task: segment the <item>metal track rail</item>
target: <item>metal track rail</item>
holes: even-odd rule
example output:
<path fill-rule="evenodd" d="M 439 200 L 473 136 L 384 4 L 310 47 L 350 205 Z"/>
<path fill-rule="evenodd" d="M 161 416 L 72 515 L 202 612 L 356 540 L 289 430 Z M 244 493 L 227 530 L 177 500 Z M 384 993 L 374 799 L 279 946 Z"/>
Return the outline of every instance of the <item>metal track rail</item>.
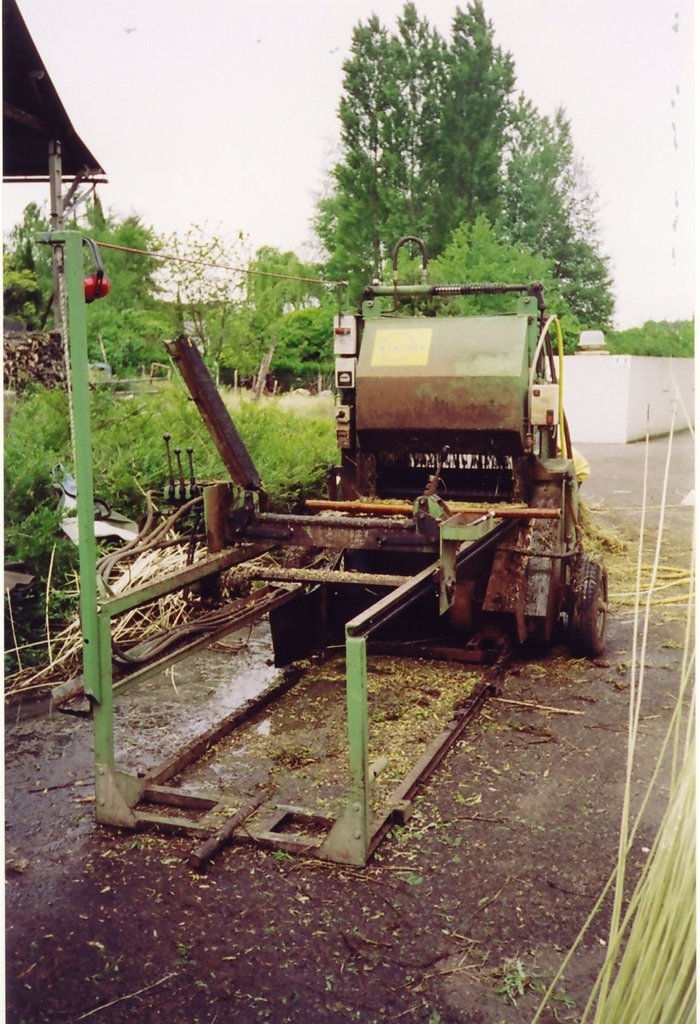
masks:
<path fill-rule="evenodd" d="M 427 747 L 423 755 L 391 793 L 380 813 L 370 813 L 371 784 L 376 773 L 368 761 L 368 729 L 366 644 L 370 636 L 437 586 L 439 559 L 409 579 L 401 578 L 399 586 L 346 624 L 347 703 L 350 786 L 344 811 L 334 820 L 306 808 L 271 802 L 261 805 L 230 798 L 230 804 L 239 804 L 226 822 L 207 828 L 207 815 L 221 810 L 225 797 L 194 793 L 165 785 L 253 714 L 282 695 L 290 684 L 271 690 L 258 701 L 237 711 L 179 753 L 172 761 L 147 775 L 139 804 L 134 810 L 135 827 L 199 834 L 201 842 L 190 858 L 193 865 L 202 870 L 208 859 L 228 843 L 251 843 L 340 863 L 364 865 L 393 825 L 405 821 L 410 815 L 412 797 L 473 720 L 494 688 L 489 684 L 482 686 L 468 698 L 464 707 Z M 481 554 L 488 547 L 497 545 L 514 525 L 512 521 L 493 524 L 493 529 L 458 555 L 458 565 Z M 299 570 L 314 582 L 319 573 L 333 580 L 338 575 L 354 583 L 373 574 L 341 573 L 331 570 Z M 147 811 L 143 805 L 151 803 L 199 811 L 197 818 Z"/>

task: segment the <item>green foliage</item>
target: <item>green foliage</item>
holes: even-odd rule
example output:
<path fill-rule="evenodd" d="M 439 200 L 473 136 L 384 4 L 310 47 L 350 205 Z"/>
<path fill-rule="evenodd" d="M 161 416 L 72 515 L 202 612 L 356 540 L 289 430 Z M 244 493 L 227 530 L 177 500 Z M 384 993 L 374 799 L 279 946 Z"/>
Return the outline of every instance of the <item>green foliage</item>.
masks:
<path fill-rule="evenodd" d="M 521 95 L 513 108 L 504 157 L 506 167 L 502 190 L 498 227 L 504 236 L 546 256 L 552 262 L 553 272 L 572 312 L 581 322 L 592 328 L 604 328 L 610 324 L 613 308 L 608 260 L 600 254 L 595 213 L 596 196 L 588 183 L 584 166 L 576 157 L 570 124 L 562 108 L 557 109 L 553 117 L 542 116 L 532 104 Z"/>
<path fill-rule="evenodd" d="M 21 635 L 43 626 L 45 584 L 53 556 L 50 616 L 64 618 L 73 608 L 75 592 L 71 579 L 77 568 L 77 549 L 61 532 L 56 492 L 51 483 L 51 470 L 59 462 L 74 476 L 67 398 L 63 391 L 39 389 L 20 400 L 6 428 L 4 469 L 5 561 L 22 562 L 38 577 L 33 598 L 22 597 Z M 164 487 L 167 469 L 163 433 L 171 433 L 173 447 L 194 448 L 194 466 L 198 481 L 229 478 L 196 407 L 177 382 L 164 386 L 157 395 L 143 394 L 126 400 L 109 391 L 91 393 L 91 421 L 94 492 L 115 510 L 136 520 L 145 512 L 144 491 Z M 288 509 L 304 494 L 320 493 L 328 464 L 335 458 L 335 440 L 332 416 L 316 418 L 281 410 L 274 401 L 238 403 L 233 418 L 261 474 L 273 508 Z"/>
<path fill-rule="evenodd" d="M 526 284 L 537 281 L 543 283 L 546 306 L 549 313 L 556 314 L 561 321 L 565 342 L 565 350 L 572 352 L 576 350 L 580 328 L 567 303 L 559 283 L 554 275 L 551 261 L 519 244 L 509 242 L 501 237 L 485 216 L 480 215 L 471 227 L 465 224 L 456 230 L 444 252 L 431 266 L 431 278 L 442 283 L 485 282 Z M 451 300 L 447 311 L 459 315 L 510 312 L 515 308 L 513 295 L 468 297 Z"/>
<path fill-rule="evenodd" d="M 273 507 L 282 510 L 290 510 L 302 495 L 311 496 L 322 492 L 328 465 L 337 457 L 334 428 L 332 416 L 315 417 L 297 414 L 281 408 L 273 401 L 243 402 L 235 411 L 234 420 L 262 478 Z"/>
<path fill-rule="evenodd" d="M 333 278 L 350 278 L 352 294 L 357 295 L 362 286 L 381 264 L 383 227 L 387 212 L 387 204 L 384 194 L 382 131 L 387 121 L 383 113 L 388 106 L 387 95 L 391 73 L 388 33 L 373 14 L 366 25 L 359 24 L 354 31 L 350 57 L 344 65 L 345 87 L 339 109 L 343 158 L 333 169 L 331 191 L 319 203 L 316 230 L 330 256 L 326 270 Z"/>
<path fill-rule="evenodd" d="M 530 986 L 530 977 L 519 957 L 514 957 L 504 961 L 502 968 L 502 976 L 500 982 L 494 989 L 504 1003 L 516 1005 L 518 998 L 524 996 L 526 988 Z"/>
<path fill-rule="evenodd" d="M 3 261 L 3 303 L 5 316 L 18 321 L 30 329 L 37 329 L 41 321 L 42 293 L 35 272 L 31 269 L 22 266 L 18 267 L 10 256 L 5 253 Z"/>
<path fill-rule="evenodd" d="M 425 19 L 419 19 L 414 3 L 406 3 L 397 23 L 397 31 L 390 40 L 392 66 L 387 81 L 389 108 L 383 112 L 388 140 L 385 161 L 392 185 L 392 194 L 387 195 L 388 216 L 386 228 L 387 237 L 396 239 L 405 234 L 409 224 L 412 232 L 426 237 L 434 251 L 439 245 L 435 236 L 435 201 L 439 193 L 439 175 L 443 168 L 434 163 L 440 137 L 440 128 L 444 104 L 450 93 L 446 79 L 445 43 Z"/>
<path fill-rule="evenodd" d="M 126 250 L 157 251 L 163 245 L 151 229 L 142 224 L 138 216 L 130 215 L 122 220 L 104 213 L 98 199 L 80 217 L 67 223 L 68 228 L 81 231 L 89 238 L 121 248 L 100 250 L 111 286 L 108 296 L 86 307 L 89 358 L 96 361 L 106 360 L 120 377 L 132 375 L 151 362 L 163 360 L 162 341 L 173 334 L 174 322 L 173 312 L 160 298 L 156 275 L 160 263 L 157 258 Z M 43 329 L 53 318 L 51 254 L 50 247 L 37 241 L 48 229 L 48 223 L 36 203 L 25 208 L 23 219 L 9 234 L 4 257 L 4 299 L 6 315 L 20 319 L 33 329 Z M 85 248 L 85 271 L 90 274 L 94 269 Z"/>
<path fill-rule="evenodd" d="M 132 376 L 152 362 L 163 360 L 162 340 L 172 336 L 174 325 L 173 313 L 159 298 L 156 277 L 160 262 L 157 258 L 126 250 L 133 249 L 149 252 L 157 251 L 162 245 L 160 239 L 133 214 L 122 220 L 105 215 L 98 201 L 88 211 L 84 223 L 76 226 L 96 241 L 122 247 L 121 250 L 103 249 L 101 253 L 105 267 L 105 272 L 111 283 L 111 290 L 106 297 L 86 306 L 89 357 L 100 362 L 106 354 L 106 360 L 118 376 Z M 86 272 L 92 271 L 86 249 Z"/>
<path fill-rule="evenodd" d="M 265 350 L 265 340 L 260 336 L 253 308 L 242 308 L 234 313 L 230 321 L 228 337 L 222 348 L 219 358 L 219 367 L 229 371 L 230 378 L 234 377 L 232 370 L 237 370 L 240 377 L 252 376 L 257 370 Z"/>
<path fill-rule="evenodd" d="M 22 222 L 13 228 L 6 240 L 3 262 L 3 293 L 4 315 L 22 322 L 31 330 L 41 329 L 50 309 L 52 292 L 52 277 L 50 251 L 48 246 L 38 244 L 36 238 L 47 231 L 48 224 L 37 204 L 31 203 L 24 210 Z"/>
<path fill-rule="evenodd" d="M 442 251 L 453 229 L 479 212 L 491 212 L 498 195 L 501 139 L 505 125 L 506 101 L 513 84 L 512 61 L 493 44 L 492 28 L 479 1 L 469 4 L 466 12 L 456 11 L 451 42 L 445 42 L 426 20 L 418 17 L 414 3 L 406 3 L 392 35 L 374 15 L 354 29 L 350 58 L 345 62 L 344 90 L 340 106 L 342 157 L 333 169 L 331 190 L 319 203 L 316 229 L 330 256 L 327 272 L 338 278 L 349 277 L 352 297 L 377 273 L 392 243 L 408 232 L 422 236 L 432 254 Z"/>
<path fill-rule="evenodd" d="M 481 213 L 494 221 L 499 211 L 500 177 L 506 130 L 509 119 L 510 96 L 515 85 L 513 58 L 494 44 L 493 24 L 486 18 L 483 2 L 474 0 L 463 10 L 457 8 L 453 22 L 451 44 L 448 49 L 448 63 L 446 101 L 441 125 L 438 192 L 441 202 L 436 210 L 437 223 L 442 226 L 442 234 L 437 239 L 436 251 L 441 251 L 455 227 L 464 222 L 472 222 Z"/>
<path fill-rule="evenodd" d="M 558 297 L 559 291 L 553 278 L 551 261 L 521 245 L 505 241 L 500 237 L 487 218 L 481 214 L 472 226 L 465 223 L 455 231 L 443 254 L 430 266 L 434 277 L 443 283 L 472 282 L 494 282 L 527 283 L 540 280 Z M 494 302 L 502 306 L 505 298 L 506 308 L 512 308 L 512 297 L 485 297 L 465 301 L 479 304 L 486 309 L 493 308 Z"/>
<path fill-rule="evenodd" d="M 6 563 L 20 562 L 38 578 L 32 593 L 16 593 L 12 595 L 14 627 L 21 642 L 43 627 L 45 617 L 46 583 L 53 556 L 53 578 L 56 583 L 51 589 L 49 614 L 55 619 L 63 619 L 74 598 L 73 589 L 68 581 L 77 568 L 77 551 L 60 531 L 57 495 L 51 485 L 51 470 L 56 463 L 64 460 L 70 447 L 66 396 L 62 391 L 41 391 L 20 400 L 5 430 L 4 460 L 4 555 Z M 11 662 L 5 667 L 9 672 L 16 666 Z"/>
<path fill-rule="evenodd" d="M 628 329 L 623 331 L 612 331 L 606 335 L 606 346 L 613 354 L 627 354 L 641 356 L 680 357 L 692 358 L 695 354 L 694 339 L 694 320 L 670 322 L 666 321 L 656 322 L 648 321 L 641 327 Z"/>
<path fill-rule="evenodd" d="M 423 237 L 432 258 L 444 252 L 459 225 L 472 226 L 481 215 L 497 226 L 499 238 L 546 258 L 572 319 L 594 327 L 606 327 L 612 318 L 613 300 L 607 259 L 600 254 L 595 212 L 596 200 L 574 151 L 570 126 L 562 110 L 552 118 L 543 117 L 525 97 L 513 98 L 516 81 L 512 56 L 495 45 L 493 29 L 480 0 L 474 0 L 455 12 L 450 40 L 443 40 L 417 12 L 413 3 L 406 3 L 393 34 L 374 15 L 354 30 L 340 107 L 341 158 L 332 169 L 330 187 L 317 206 L 316 231 L 328 254 L 327 274 L 349 280 L 351 298 L 356 301 L 364 285 L 377 275 L 393 243 L 408 232 Z M 504 275 L 512 280 L 514 269 Z"/>
<path fill-rule="evenodd" d="M 292 252 L 282 252 L 272 247 L 263 247 L 257 251 L 255 257 L 250 263 L 246 280 L 246 304 L 254 309 L 258 330 L 262 333 L 269 332 L 271 325 L 285 313 L 309 308 L 327 300 L 327 288 L 319 283 L 319 267 L 304 263 Z"/>
<path fill-rule="evenodd" d="M 283 383 L 297 384 L 300 377 L 304 382 L 327 370 L 324 342 L 330 344 L 333 306 L 333 296 L 326 285 L 319 283 L 320 271 L 316 265 L 303 263 L 293 252 L 282 252 L 271 247 L 262 247 L 250 263 L 245 283 L 245 301 L 232 319 L 230 340 L 221 354 L 221 365 L 237 369 L 242 376 L 255 373 L 262 357 L 274 343 L 276 349 L 271 369 Z"/>
<path fill-rule="evenodd" d="M 212 367 L 221 361 L 223 354 L 231 344 L 235 317 L 243 305 L 244 291 L 244 268 L 248 258 L 248 243 L 242 232 L 233 240 L 210 234 L 199 225 L 192 225 L 183 236 L 173 234 L 166 244 L 167 251 L 179 258 L 165 262 L 161 274 L 162 285 L 175 304 L 177 333 L 186 333 L 197 342 L 208 364 Z"/>
<path fill-rule="evenodd" d="M 38 504 L 47 504 L 53 493 L 50 476 L 52 467 L 59 462 L 65 462 L 70 451 L 70 434 L 67 399 L 64 391 L 39 389 L 18 402 L 5 430 L 4 445 L 4 487 L 6 528 L 21 524 Z"/>
<path fill-rule="evenodd" d="M 316 307 L 311 309 L 297 310 L 286 314 L 274 324 L 273 333 L 277 343 L 272 367 L 283 388 L 307 383 L 318 375 L 329 376 L 333 369 L 333 309 Z"/>

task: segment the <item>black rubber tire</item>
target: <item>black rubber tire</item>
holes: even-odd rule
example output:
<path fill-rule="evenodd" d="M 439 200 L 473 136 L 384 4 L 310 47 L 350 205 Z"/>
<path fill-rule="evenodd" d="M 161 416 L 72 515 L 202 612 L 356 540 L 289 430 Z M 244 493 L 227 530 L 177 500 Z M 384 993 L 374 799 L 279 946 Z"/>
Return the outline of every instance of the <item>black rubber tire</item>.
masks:
<path fill-rule="evenodd" d="M 573 654 L 579 657 L 598 658 L 604 651 L 608 598 L 607 572 L 601 564 L 584 555 L 580 559 L 574 573 L 571 586 L 571 602 L 568 632 L 569 645 Z"/>

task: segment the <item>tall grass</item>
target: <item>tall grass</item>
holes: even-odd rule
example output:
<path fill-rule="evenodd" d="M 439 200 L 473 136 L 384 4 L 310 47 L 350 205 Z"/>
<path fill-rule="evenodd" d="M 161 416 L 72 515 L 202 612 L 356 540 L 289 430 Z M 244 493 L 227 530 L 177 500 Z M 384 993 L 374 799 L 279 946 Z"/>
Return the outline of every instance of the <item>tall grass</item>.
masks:
<path fill-rule="evenodd" d="M 145 491 L 165 485 L 167 469 L 163 434 L 171 435 L 171 448 L 181 448 L 187 476 L 186 448 L 192 447 L 197 480 L 227 479 L 228 475 L 194 403 L 175 382 L 153 394 L 138 394 L 126 400 L 111 393 L 93 393 L 91 420 L 94 490 L 115 509 L 136 517 L 143 512 Z M 327 465 L 336 458 L 332 408 L 312 404 L 317 411 L 311 416 L 302 408 L 283 407 L 279 401 L 267 399 L 259 402 L 238 401 L 233 409 L 234 421 L 260 472 L 272 505 L 281 508 L 295 500 L 299 493 L 317 493 L 323 485 Z M 13 529 L 41 508 L 52 512 L 57 501 L 51 485 L 51 469 L 58 461 L 74 474 L 66 393 L 41 390 L 21 400 L 5 431 L 5 524 Z M 38 533 L 46 533 L 46 524 L 39 524 Z"/>
<path fill-rule="evenodd" d="M 695 952 L 696 941 L 695 748 L 692 742 L 688 747 L 679 773 L 672 788 L 671 800 L 641 878 L 609 946 L 605 967 L 606 987 L 595 989 L 591 1000 L 598 998 L 593 1024 L 689 1024 L 696 1021 Z"/>
<path fill-rule="evenodd" d="M 273 507 L 283 510 L 289 509 L 303 496 L 320 495 L 324 486 L 327 468 L 338 456 L 336 445 L 332 403 L 302 396 L 282 396 L 278 399 L 263 398 L 259 401 L 238 400 L 233 407 L 233 419 L 258 469 Z"/>
<path fill-rule="evenodd" d="M 565 970 L 594 920 L 598 920 L 605 899 L 614 892 L 606 956 L 579 1024 L 689 1024 L 696 1019 L 695 959 L 696 955 L 696 898 L 694 692 L 694 551 L 691 556 L 684 649 L 674 706 L 646 792 L 633 819 L 631 811 L 632 782 L 635 774 L 637 737 L 644 689 L 646 657 L 655 585 L 659 572 L 673 431 L 670 432 L 651 579 L 642 600 L 643 551 L 645 546 L 647 467 L 645 463 L 644 496 L 637 562 L 637 590 L 630 684 L 627 766 L 617 862 L 580 933 L 531 1022 L 537 1024 Z M 670 780 L 670 798 L 648 858 L 630 899 L 625 902 L 629 884 L 628 857 L 653 793 L 657 791 L 664 772 Z"/>

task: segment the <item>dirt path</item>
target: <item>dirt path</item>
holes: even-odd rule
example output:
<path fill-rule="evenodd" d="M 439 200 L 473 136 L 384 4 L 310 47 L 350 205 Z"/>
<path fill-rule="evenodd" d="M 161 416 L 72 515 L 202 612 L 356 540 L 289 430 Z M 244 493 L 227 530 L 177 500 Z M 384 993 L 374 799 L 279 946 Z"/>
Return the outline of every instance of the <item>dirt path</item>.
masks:
<path fill-rule="evenodd" d="M 33 719 L 11 708 L 6 712 L 7 1020 L 12 1024 L 91 1021 L 113 1024 L 139 1019 L 166 1024 L 405 1022 L 411 1024 L 518 1024 L 530 1021 L 542 990 L 572 943 L 615 862 L 626 747 L 632 619 L 630 606 L 620 601 L 611 620 L 605 657 L 596 663 L 571 661 L 563 648 L 520 662 L 507 677 L 500 699 L 491 701 L 419 795 L 411 821 L 386 840 L 366 870 L 350 870 L 243 847 L 226 849 L 203 876 L 189 871 L 185 862 L 193 841 L 128 834 L 93 824 L 91 723 L 58 715 Z M 641 743 L 634 774 L 637 800 L 643 791 L 673 707 L 684 631 L 684 606 L 655 606 L 647 655 Z M 605 528 L 633 538 L 639 522 L 642 446 L 594 446 L 584 452 L 594 467 L 587 497 Z M 571 964 L 543 1021 L 577 1022 L 604 954 L 608 914 L 604 906 Z M 684 435 L 674 445 L 663 562 L 688 566 L 693 509 L 680 503 L 692 486 L 692 445 Z M 650 804 L 631 856 L 641 866 L 665 806 L 663 785 Z M 147 700 L 123 710 L 126 738 L 139 734 L 132 713 L 148 717 Z M 665 441 L 652 443 L 655 489 L 665 457 Z M 621 593 L 624 557 L 613 557 L 613 587 Z M 152 734 L 156 743 L 166 742 L 161 723 Z M 439 664 L 425 668 L 440 681 Z"/>

